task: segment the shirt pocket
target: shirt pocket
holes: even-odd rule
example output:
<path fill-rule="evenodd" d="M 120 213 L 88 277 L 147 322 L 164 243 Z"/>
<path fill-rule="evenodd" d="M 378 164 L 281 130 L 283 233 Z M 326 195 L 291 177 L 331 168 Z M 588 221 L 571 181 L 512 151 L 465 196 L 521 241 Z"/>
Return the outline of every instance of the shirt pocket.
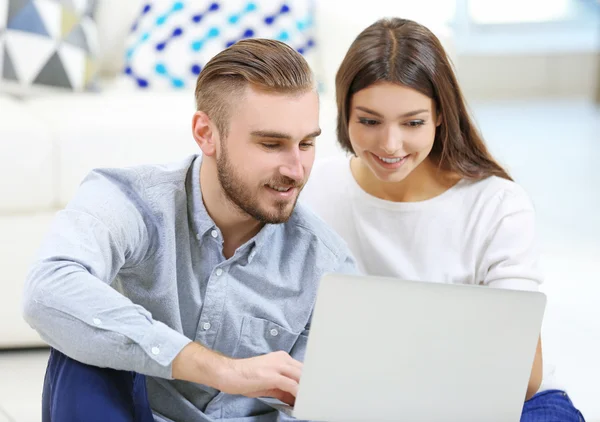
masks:
<path fill-rule="evenodd" d="M 245 316 L 242 321 L 241 337 L 236 351 L 233 356 L 236 358 L 246 358 L 258 356 L 277 351 L 283 351 L 290 353 L 301 333 L 296 333 L 273 322 L 260 318 Z"/>

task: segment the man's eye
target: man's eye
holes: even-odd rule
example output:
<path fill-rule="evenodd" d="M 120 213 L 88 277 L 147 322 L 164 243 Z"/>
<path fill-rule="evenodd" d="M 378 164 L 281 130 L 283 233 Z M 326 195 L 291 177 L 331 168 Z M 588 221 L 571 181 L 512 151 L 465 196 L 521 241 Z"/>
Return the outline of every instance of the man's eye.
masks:
<path fill-rule="evenodd" d="M 268 149 L 276 149 L 279 145 L 280 144 L 266 143 L 262 143 L 262 146 Z"/>
<path fill-rule="evenodd" d="M 300 144 L 301 148 L 308 149 L 314 146 L 314 142 L 304 142 Z"/>

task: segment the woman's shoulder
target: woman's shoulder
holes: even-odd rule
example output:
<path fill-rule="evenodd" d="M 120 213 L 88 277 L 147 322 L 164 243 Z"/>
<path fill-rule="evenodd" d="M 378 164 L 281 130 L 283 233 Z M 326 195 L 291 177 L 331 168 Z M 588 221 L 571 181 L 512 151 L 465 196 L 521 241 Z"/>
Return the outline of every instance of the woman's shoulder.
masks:
<path fill-rule="evenodd" d="M 321 190 L 337 186 L 341 184 L 347 184 L 351 181 L 350 162 L 350 158 L 342 154 L 331 156 L 315 160 L 310 176 L 307 182 L 307 188 Z"/>
<path fill-rule="evenodd" d="M 533 203 L 529 194 L 521 185 L 513 181 L 496 176 L 490 176 L 483 179 L 477 180 L 464 180 L 461 184 L 461 189 L 465 198 L 463 198 L 465 205 L 472 206 L 476 204 L 482 207 L 501 214 L 504 214 L 521 211 L 534 211 Z"/>
<path fill-rule="evenodd" d="M 350 170 L 350 158 L 341 154 L 340 155 L 332 156 L 316 160 L 308 180 L 301 194 L 300 200 L 312 206 L 321 206 L 332 201 L 339 201 L 344 200 L 344 193 L 348 192 L 353 179 Z"/>
<path fill-rule="evenodd" d="M 329 178 L 329 176 L 338 176 L 343 175 L 349 171 L 350 161 L 350 157 L 342 153 L 322 158 L 317 158 L 314 163 L 310 178 L 312 179 Z"/>

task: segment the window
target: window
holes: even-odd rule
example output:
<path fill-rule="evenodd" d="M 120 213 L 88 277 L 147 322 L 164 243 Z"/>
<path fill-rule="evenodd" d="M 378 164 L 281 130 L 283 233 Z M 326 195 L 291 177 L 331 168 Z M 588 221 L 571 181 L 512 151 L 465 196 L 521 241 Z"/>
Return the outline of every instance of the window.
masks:
<path fill-rule="evenodd" d="M 468 13 L 471 19 L 474 24 L 501 24 L 566 21 L 571 21 L 575 20 L 582 15 L 583 2 L 578 0 L 506 0 L 500 1 L 478 0 L 468 0 Z"/>
<path fill-rule="evenodd" d="M 600 0 L 456 0 L 456 9 L 452 27 L 454 31 L 457 52 L 463 54 L 542 54 L 560 52 L 600 52 Z"/>

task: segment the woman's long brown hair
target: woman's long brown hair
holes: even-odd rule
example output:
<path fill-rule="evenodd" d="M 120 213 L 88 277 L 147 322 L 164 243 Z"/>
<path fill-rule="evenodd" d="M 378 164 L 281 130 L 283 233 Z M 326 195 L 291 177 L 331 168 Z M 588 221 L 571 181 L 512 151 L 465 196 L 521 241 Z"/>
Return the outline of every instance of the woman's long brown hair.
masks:
<path fill-rule="evenodd" d="M 436 36 L 424 26 L 406 19 L 393 18 L 379 20 L 364 30 L 355 40 L 348 51 L 336 75 L 336 92 L 338 112 L 337 129 L 338 140 L 342 147 L 348 151 L 354 153 L 348 133 L 349 109 L 352 96 L 357 92 L 381 81 L 396 83 L 413 89 L 433 99 L 442 119 L 441 125 L 437 128 L 433 147 L 429 157 L 443 170 L 452 172 L 469 179 L 481 179 L 493 175 L 512 180 L 508 174 L 494 159 L 489 152 L 482 137 L 469 116 L 466 105 L 451 64 L 442 45 Z"/>

